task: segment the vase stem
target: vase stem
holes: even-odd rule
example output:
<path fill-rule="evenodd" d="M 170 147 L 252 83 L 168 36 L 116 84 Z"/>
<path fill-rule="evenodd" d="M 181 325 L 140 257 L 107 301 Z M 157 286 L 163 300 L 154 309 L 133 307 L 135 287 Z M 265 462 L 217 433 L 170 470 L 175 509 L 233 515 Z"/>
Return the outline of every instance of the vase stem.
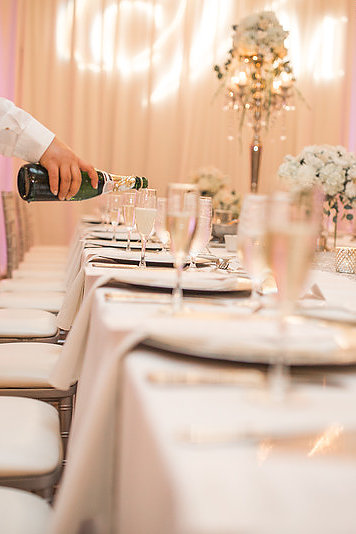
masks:
<path fill-rule="evenodd" d="M 336 215 L 336 219 L 334 223 L 334 227 L 333 244 L 333 248 L 336 249 L 337 233 L 337 213 Z"/>
<path fill-rule="evenodd" d="M 262 150 L 262 145 L 259 136 L 255 136 L 250 146 L 251 162 L 251 181 L 250 188 L 252 193 L 257 193 L 260 163 Z"/>

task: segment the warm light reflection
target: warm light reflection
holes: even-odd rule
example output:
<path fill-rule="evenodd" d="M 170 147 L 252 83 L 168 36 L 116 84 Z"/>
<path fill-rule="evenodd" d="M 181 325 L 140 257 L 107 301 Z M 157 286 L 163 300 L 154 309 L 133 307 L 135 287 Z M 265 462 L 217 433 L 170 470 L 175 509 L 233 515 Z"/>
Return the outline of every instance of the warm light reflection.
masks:
<path fill-rule="evenodd" d="M 86 0 L 68 0 L 60 4 L 57 16 L 56 35 L 56 45 L 58 57 L 65 62 L 74 59 L 79 69 L 99 73 L 103 71 L 112 72 L 116 71 L 125 77 L 144 72 L 154 67 L 156 83 L 143 104 L 160 101 L 179 89 L 182 73 L 185 65 L 182 39 L 177 37 L 180 27 L 183 33 L 189 4 L 187 0 L 178 1 L 175 8 L 163 1 L 130 0 L 112 1 L 102 10 Z M 327 82 L 344 75 L 345 27 L 348 21 L 345 16 L 336 17 L 328 15 L 315 19 L 314 26 L 308 32 L 309 38 L 302 34 L 298 18 L 288 8 L 286 0 L 275 0 L 265 4 L 264 8 L 274 10 L 281 23 L 290 33 L 286 43 L 297 78 L 312 76 L 317 82 Z M 188 62 L 188 73 L 190 81 L 194 82 L 210 71 L 214 62 L 224 55 L 231 42 L 231 34 L 226 34 L 226 39 L 221 40 L 221 35 L 238 21 L 234 19 L 235 1 L 225 0 L 223 9 L 219 0 L 205 0 L 191 40 Z M 138 40 L 132 37 L 132 29 L 142 21 L 152 25 L 152 34 L 156 36 L 154 43 L 137 50 Z M 280 80 L 278 87 L 273 87 L 277 91 L 289 80 Z M 164 63 L 169 54 L 169 64 Z M 243 78 L 238 82 L 243 85 Z"/>
<path fill-rule="evenodd" d="M 261 467 L 265 462 L 269 456 L 273 448 L 273 443 L 269 440 L 262 440 L 258 445 L 257 454 L 257 458 L 258 466 Z"/>
<path fill-rule="evenodd" d="M 339 425 L 332 425 L 320 436 L 316 440 L 311 449 L 306 456 L 311 457 L 324 452 L 331 448 L 335 443 L 342 433 L 343 431 L 343 427 Z"/>

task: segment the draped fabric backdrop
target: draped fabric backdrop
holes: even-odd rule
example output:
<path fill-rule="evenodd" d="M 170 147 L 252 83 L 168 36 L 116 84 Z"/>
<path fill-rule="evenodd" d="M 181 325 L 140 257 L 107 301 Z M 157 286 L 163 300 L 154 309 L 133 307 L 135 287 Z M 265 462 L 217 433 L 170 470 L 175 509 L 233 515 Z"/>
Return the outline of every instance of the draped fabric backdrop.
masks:
<path fill-rule="evenodd" d="M 355 110 L 356 106 L 355 27 L 354 0 L 273 0 L 52 0 L 2 0 L 0 23 L 1 54 L 0 59 L 2 94 L 14 98 L 16 104 L 30 112 L 95 167 L 123 174 L 147 175 L 151 187 L 155 187 L 163 196 L 168 181 L 186 181 L 191 172 L 203 166 L 213 165 L 229 175 L 233 187 L 245 194 L 249 189 L 249 145 L 252 133 L 246 124 L 239 141 L 238 127 L 232 115 L 222 111 L 222 94 L 216 94 L 219 85 L 213 69 L 214 64 L 223 62 L 231 45 L 232 25 L 248 14 L 265 9 L 272 9 L 290 35 L 287 42 L 299 89 L 305 100 L 297 99 L 295 111 L 278 120 L 264 136 L 260 191 L 268 192 L 277 185 L 276 171 L 286 153 L 295 154 L 305 145 L 326 143 L 344 145 L 354 152 L 356 144 Z M 36 241 L 42 243 L 66 243 L 80 214 L 94 212 L 99 202 L 95 200 L 82 203 L 60 203 L 31 206 L 35 221 Z M 10 170 L 1 166 L 4 185 Z M 285 131 L 287 138 L 284 142 L 280 138 Z M 227 140 L 233 132 L 235 140 Z M 15 162 L 15 172 L 21 162 Z"/>

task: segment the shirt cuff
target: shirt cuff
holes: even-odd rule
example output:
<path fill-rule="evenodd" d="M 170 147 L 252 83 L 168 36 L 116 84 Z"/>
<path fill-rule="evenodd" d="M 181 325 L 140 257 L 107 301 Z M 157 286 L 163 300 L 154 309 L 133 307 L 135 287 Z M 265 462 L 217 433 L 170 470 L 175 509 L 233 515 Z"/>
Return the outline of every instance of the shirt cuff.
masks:
<path fill-rule="evenodd" d="M 16 143 L 13 155 L 29 162 L 38 162 L 45 151 L 54 139 L 55 135 L 32 116 L 19 136 Z"/>

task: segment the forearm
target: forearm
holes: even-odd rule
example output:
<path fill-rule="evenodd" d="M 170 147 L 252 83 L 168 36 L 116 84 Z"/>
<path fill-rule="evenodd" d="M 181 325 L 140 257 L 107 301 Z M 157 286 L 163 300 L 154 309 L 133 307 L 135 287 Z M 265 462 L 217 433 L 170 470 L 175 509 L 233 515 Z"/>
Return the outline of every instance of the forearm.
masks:
<path fill-rule="evenodd" d="M 35 162 L 39 161 L 41 157 L 56 136 L 28 113 L 21 109 L 16 107 L 11 101 L 0 97 L 0 154 L 7 156 L 15 156 L 30 162 Z"/>

